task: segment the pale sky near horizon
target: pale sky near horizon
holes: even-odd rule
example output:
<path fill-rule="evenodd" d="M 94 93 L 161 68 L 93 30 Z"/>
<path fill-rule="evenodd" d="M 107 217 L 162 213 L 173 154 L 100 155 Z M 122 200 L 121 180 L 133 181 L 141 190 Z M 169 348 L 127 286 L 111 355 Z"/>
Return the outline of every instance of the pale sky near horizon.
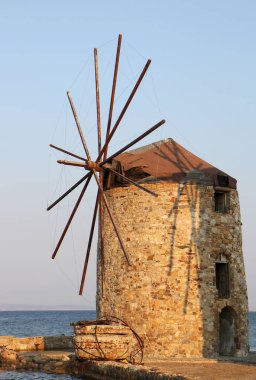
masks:
<path fill-rule="evenodd" d="M 133 1 L 48 1 L 0 1 L 0 116 L 1 134 L 0 143 L 1 161 L 0 306 L 9 304 L 38 305 L 83 305 L 88 308 L 94 308 L 95 290 L 95 242 L 93 247 L 85 294 L 82 298 L 77 295 L 90 220 L 89 214 L 93 207 L 95 186 L 90 189 L 58 256 L 54 263 L 50 258 L 52 250 L 78 193 L 49 215 L 45 210 L 48 204 L 81 176 L 81 170 L 60 169 L 55 160 L 64 156 L 49 150 L 49 142 L 83 154 L 66 98 L 66 91 L 71 89 L 92 154 L 96 154 L 94 82 L 92 60 L 94 47 L 98 47 L 103 119 L 105 125 L 118 34 L 122 32 L 123 38 L 114 119 L 122 107 L 138 75 L 148 58 L 152 59 L 151 67 L 111 146 L 112 152 L 163 118 L 167 120 L 166 125 L 146 139 L 145 144 L 170 136 L 195 154 L 238 179 L 243 227 L 243 245 L 249 295 L 250 310 L 256 310 L 255 249 L 256 178 L 254 169 L 256 154 L 255 148 L 256 130 L 256 52 L 255 48 L 256 30 L 256 3 L 252 1 L 221 0 Z"/>

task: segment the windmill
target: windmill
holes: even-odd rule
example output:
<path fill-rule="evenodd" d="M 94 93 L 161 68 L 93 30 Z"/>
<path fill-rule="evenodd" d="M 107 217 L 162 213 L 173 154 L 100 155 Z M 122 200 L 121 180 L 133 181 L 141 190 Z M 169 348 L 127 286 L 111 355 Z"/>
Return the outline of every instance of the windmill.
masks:
<path fill-rule="evenodd" d="M 122 39 L 122 35 L 119 35 L 118 40 L 109 109 L 105 140 L 102 144 L 99 80 L 98 69 L 98 53 L 95 47 L 94 52 L 95 83 L 96 93 L 97 126 L 98 146 L 98 154 L 97 158 L 93 160 L 88 149 L 83 131 L 82 130 L 71 94 L 67 92 L 68 98 L 75 121 L 76 125 L 85 153 L 85 157 L 76 154 L 50 143 L 50 147 L 78 159 L 78 161 L 57 160 L 59 164 L 83 168 L 88 172 L 85 175 L 47 208 L 48 212 L 80 185 L 83 184 L 83 187 L 62 233 L 52 255 L 52 260 L 56 257 L 67 232 L 83 198 L 85 193 L 92 178 L 94 178 L 98 187 L 90 232 L 79 291 L 79 295 L 82 295 L 83 291 L 94 232 L 97 217 L 99 214 L 99 225 L 101 256 L 101 263 L 102 273 L 104 273 L 104 251 L 103 238 L 104 234 L 103 211 L 105 209 L 109 216 L 122 251 L 125 257 L 127 264 L 131 266 L 131 261 L 127 252 L 114 217 L 104 192 L 103 183 L 104 173 L 111 172 L 122 180 L 131 184 L 153 196 L 157 196 L 157 194 L 122 174 L 118 170 L 114 164 L 114 158 L 128 149 L 164 124 L 165 120 L 160 121 L 135 139 L 112 155 L 108 156 L 108 150 L 109 144 L 113 137 L 125 114 L 150 65 L 151 60 L 147 61 L 122 110 L 113 126 L 112 125 L 112 119 L 118 72 L 120 54 Z"/>

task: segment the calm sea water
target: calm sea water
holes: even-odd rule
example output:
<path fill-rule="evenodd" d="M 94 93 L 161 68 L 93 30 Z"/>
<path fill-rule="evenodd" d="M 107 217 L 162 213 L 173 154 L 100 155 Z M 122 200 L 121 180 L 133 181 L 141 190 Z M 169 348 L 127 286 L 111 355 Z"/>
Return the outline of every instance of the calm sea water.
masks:
<path fill-rule="evenodd" d="M 65 334 L 63 335 L 72 335 L 73 331 L 69 324 L 74 321 L 95 319 L 96 315 L 95 311 L 10 311 L 0 311 L 0 335 L 27 336 L 48 336 Z M 32 380 L 66 380 L 79 379 L 72 376 L 66 375 L 48 374 L 36 372 L 25 372 L 27 373 L 13 371 L 15 372 L 0 372 L 0 380 L 21 380 L 25 379 Z M 256 351 L 256 312 L 249 312 L 249 341 L 251 350 Z"/>
<path fill-rule="evenodd" d="M 68 376 L 70 375 L 52 374 L 48 374 L 41 372 L 26 372 L 10 371 L 6 372 L 0 372 L 0 379 L 3 380 L 54 380 L 68 380 L 79 379 L 78 377 Z"/>
<path fill-rule="evenodd" d="M 73 331 L 70 325 L 71 322 L 82 320 L 92 320 L 96 318 L 96 311 L 9 311 L 0 311 L 0 335 L 10 335 L 19 337 L 30 336 L 41 336 L 68 335 L 72 335 Z M 38 372 L 29 372 L 5 371 L 0 373 L 0 380 L 69 380 L 78 379 L 80 378 L 67 375 L 49 374 Z"/>
<path fill-rule="evenodd" d="M 0 311 L 0 336 L 9 335 L 20 337 L 29 336 L 46 336 L 63 335 L 72 335 L 73 331 L 70 325 L 71 322 L 82 320 L 92 320 L 96 318 L 96 311 Z"/>
<path fill-rule="evenodd" d="M 256 351 L 256 312 L 250 312 L 249 315 L 249 338 L 250 350 L 252 351 Z"/>

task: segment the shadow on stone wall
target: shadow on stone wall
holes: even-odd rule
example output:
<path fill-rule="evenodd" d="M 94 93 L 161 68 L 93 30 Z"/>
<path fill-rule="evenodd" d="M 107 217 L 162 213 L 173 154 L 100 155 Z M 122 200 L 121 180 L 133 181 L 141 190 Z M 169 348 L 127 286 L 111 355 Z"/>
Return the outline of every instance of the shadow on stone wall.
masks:
<path fill-rule="evenodd" d="M 197 280 L 200 309 L 198 318 L 202 318 L 202 343 L 203 341 L 202 352 L 203 356 L 209 357 L 209 348 L 205 343 L 205 339 L 207 339 L 206 326 L 204 315 L 205 310 L 203 305 L 205 294 L 203 294 L 202 287 L 200 280 L 204 274 L 201 272 L 204 270 L 201 263 L 203 252 L 199 251 L 201 223 L 200 213 L 203 212 L 202 198 L 200 192 L 201 186 L 213 185 L 214 181 L 209 175 L 209 169 L 206 174 L 201 164 L 193 165 L 174 143 L 173 149 L 169 152 L 174 154 L 175 160 L 171 159 L 159 146 L 156 154 L 175 165 L 177 169 L 177 173 L 182 172 L 184 177 L 178 188 L 175 201 L 168 215 L 171 221 L 172 230 L 170 244 L 169 276 L 172 274 L 172 270 L 175 250 L 177 249 L 176 239 L 178 241 L 177 235 L 180 229 L 179 218 L 179 214 L 185 202 L 189 210 L 189 220 L 188 224 L 190 227 L 189 236 L 185 248 L 187 251 L 186 262 L 184 262 L 186 269 L 185 290 L 183 300 L 183 314 L 186 315 L 188 306 L 189 294 L 191 286 L 191 278 L 192 266 L 196 267 L 196 273 L 193 274 L 193 281 Z M 219 338 L 219 330 L 215 330 L 216 342 Z M 211 313 L 214 314 L 214 306 Z M 209 298 L 211 296 L 209 291 Z"/>
<path fill-rule="evenodd" d="M 188 252 L 187 257 L 187 269 L 186 289 L 184 297 L 183 311 L 185 315 L 187 312 L 187 306 L 190 282 L 191 266 L 191 255 L 197 239 L 198 231 L 198 227 L 196 226 L 195 213 L 195 209 L 200 209 L 200 205 L 198 205 L 199 199 L 199 193 L 198 188 L 189 186 L 192 184 L 198 183 L 202 176 L 203 172 L 200 170 L 201 164 L 193 166 L 192 164 L 176 145 L 174 141 L 173 148 L 167 147 L 171 154 L 175 156 L 176 160 L 171 159 L 161 148 L 161 146 L 157 146 L 157 155 L 170 162 L 177 167 L 177 172 L 182 172 L 185 176 L 183 183 L 180 183 L 178 189 L 175 201 L 173 206 L 169 213 L 169 218 L 172 218 L 172 231 L 170 245 L 170 264 L 169 273 L 171 276 L 175 245 L 175 241 L 177 229 L 176 230 L 177 223 L 179 204 L 183 193 L 187 198 L 189 206 L 191 221 L 191 228 L 189 242 L 187 248 Z M 198 267 L 198 258 L 196 254 L 196 264 Z"/>

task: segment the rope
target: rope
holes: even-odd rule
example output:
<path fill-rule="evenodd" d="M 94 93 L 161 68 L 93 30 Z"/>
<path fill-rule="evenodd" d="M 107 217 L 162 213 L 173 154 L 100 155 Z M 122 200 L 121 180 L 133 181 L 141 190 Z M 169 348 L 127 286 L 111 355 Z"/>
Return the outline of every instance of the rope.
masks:
<path fill-rule="evenodd" d="M 89 56 L 85 62 L 86 63 L 83 63 L 77 74 L 74 79 L 68 87 L 69 90 L 71 90 L 74 85 L 77 81 L 80 76 L 84 70 L 85 68 L 92 58 L 92 57 L 90 54 Z"/>

